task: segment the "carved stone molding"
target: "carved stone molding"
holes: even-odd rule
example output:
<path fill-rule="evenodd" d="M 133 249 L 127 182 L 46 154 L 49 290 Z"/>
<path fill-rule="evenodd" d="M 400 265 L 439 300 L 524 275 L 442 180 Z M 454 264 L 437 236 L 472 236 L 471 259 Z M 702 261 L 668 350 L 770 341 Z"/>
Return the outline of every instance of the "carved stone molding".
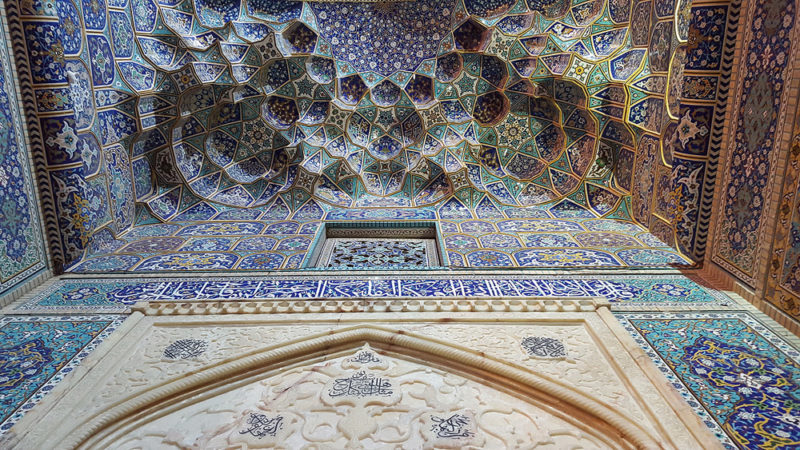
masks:
<path fill-rule="evenodd" d="M 592 312 L 602 307 L 609 307 L 609 302 L 603 298 L 511 299 L 485 297 L 480 299 L 472 298 L 396 298 L 389 300 L 364 299 L 322 300 L 263 300 L 241 301 L 195 301 L 173 302 L 141 302 L 134 305 L 131 309 L 149 316 L 253 314 L 290 313 L 303 314 L 316 313 L 350 313 L 354 312 L 375 313 L 391 312 L 396 313 L 473 312 L 477 313 L 496 312 Z"/>

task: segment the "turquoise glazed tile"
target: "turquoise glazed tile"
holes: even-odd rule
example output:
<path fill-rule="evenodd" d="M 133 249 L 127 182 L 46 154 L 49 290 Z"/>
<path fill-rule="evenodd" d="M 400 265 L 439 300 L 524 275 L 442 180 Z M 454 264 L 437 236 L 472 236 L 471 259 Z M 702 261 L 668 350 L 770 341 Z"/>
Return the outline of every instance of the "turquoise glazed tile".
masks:
<path fill-rule="evenodd" d="M 781 339 L 747 313 L 739 312 L 722 312 L 718 313 L 617 313 L 617 317 L 663 373 L 706 424 L 730 448 L 797 448 L 800 444 L 800 351 Z"/>
<path fill-rule="evenodd" d="M 98 316 L 10 316 L 0 317 L 0 435 L 6 433 L 22 416 L 26 412 L 43 398 L 65 375 L 74 370 L 87 355 L 115 329 L 123 322 L 124 316 Z"/>

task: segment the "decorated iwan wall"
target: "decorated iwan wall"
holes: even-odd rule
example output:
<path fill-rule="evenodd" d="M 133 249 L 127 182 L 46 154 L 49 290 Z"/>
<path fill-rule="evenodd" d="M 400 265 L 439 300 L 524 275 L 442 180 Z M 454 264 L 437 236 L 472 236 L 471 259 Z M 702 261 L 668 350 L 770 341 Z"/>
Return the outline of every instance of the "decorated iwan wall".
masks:
<path fill-rule="evenodd" d="M 41 227 L 38 201 L 29 152 L 13 55 L 14 51 L 11 46 L 3 7 L 0 3 L 0 299 L 18 287 L 47 269 L 47 257 Z"/>
<path fill-rule="evenodd" d="M 792 1 L 767 0 L 749 3 L 745 18 L 734 96 L 737 100 L 728 112 L 728 151 L 723 171 L 722 188 L 718 201 L 719 214 L 716 232 L 716 245 L 713 260 L 751 286 L 755 286 L 764 265 L 760 263 L 765 247 L 769 246 L 770 224 L 774 211 L 770 203 L 775 178 L 782 175 L 782 164 L 788 154 L 788 143 L 782 133 L 791 130 L 792 117 L 795 111 L 796 91 L 792 88 L 793 72 L 798 64 L 796 14 L 796 4 Z"/>
<path fill-rule="evenodd" d="M 800 189 L 800 102 L 795 117 L 793 133 L 787 157 L 786 174 L 782 181 L 782 194 L 778 204 L 775 230 L 772 240 L 772 247 L 768 262 L 765 292 L 765 299 L 796 320 L 800 321 L 800 197 L 798 193 Z"/>
<path fill-rule="evenodd" d="M 780 0 L 746 2 L 743 6 L 732 79 L 731 99 L 725 122 L 725 143 L 720 166 L 720 175 L 715 196 L 715 209 L 713 249 L 709 258 L 739 284 L 737 290 L 757 303 L 771 304 L 795 320 L 800 319 L 796 276 L 797 266 L 797 200 L 798 128 L 796 124 L 800 81 L 800 29 L 796 2 Z"/>
<path fill-rule="evenodd" d="M 531 1 L 369 2 L 345 3 L 139 0 L 26 2 L 6 1 L 12 37 L 20 51 L 18 66 L 32 149 L 40 162 L 44 218 L 55 268 L 76 267 L 81 258 L 117 251 L 125 242 L 116 239 L 137 223 L 265 218 L 277 210 L 286 217 L 312 211 L 321 218 L 338 207 L 348 211 L 390 207 L 398 214 L 479 217 L 520 208 L 566 211 L 584 208 L 599 216 L 637 222 L 696 262 L 704 258 L 712 211 L 717 215 L 711 259 L 760 293 L 767 275 L 762 261 L 770 251 L 776 198 L 792 190 L 781 187 L 788 139 L 778 128 L 792 117 L 791 82 L 795 4 L 749 1 L 739 21 L 740 1 L 645 1 L 535 2 Z M 776 258 L 783 258 L 786 240 L 776 239 Z M 739 46 L 739 60 L 733 61 L 734 44 Z M 713 186 L 720 183 L 713 209 Z"/>
<path fill-rule="evenodd" d="M 59 271 L 66 261 L 79 257 L 91 241 L 100 246 L 109 233 L 122 231 L 132 223 L 133 210 L 130 169 L 125 152 L 119 153 L 114 145 L 130 130 L 119 118 L 136 102 L 123 103 L 129 94 L 99 88 L 103 85 L 101 74 L 114 72 L 113 60 L 97 50 L 107 32 L 105 3 L 101 2 L 82 2 L 82 9 L 69 0 L 53 2 L 6 2 L 12 35 L 20 51 L 17 62 L 33 154 L 40 160 L 41 186 L 44 218 L 55 271 Z"/>
<path fill-rule="evenodd" d="M 650 228 L 665 240 L 671 228 L 667 224 L 674 224 L 676 240 L 674 244 L 685 254 L 700 262 L 705 257 L 719 157 L 725 140 L 724 118 L 729 101 L 730 80 L 739 23 L 741 1 L 694 0 L 692 4 L 690 25 L 687 43 L 673 61 L 673 66 L 682 72 L 683 80 L 680 90 L 680 105 L 675 120 L 670 123 L 670 136 L 662 143 L 672 150 L 664 154 L 672 159 L 668 162 L 672 167 L 672 191 L 657 197 L 657 204 L 662 205 L 674 202 L 675 208 L 659 206 L 659 211 L 674 211 L 674 218 L 658 213 L 660 221 L 650 224 Z"/>

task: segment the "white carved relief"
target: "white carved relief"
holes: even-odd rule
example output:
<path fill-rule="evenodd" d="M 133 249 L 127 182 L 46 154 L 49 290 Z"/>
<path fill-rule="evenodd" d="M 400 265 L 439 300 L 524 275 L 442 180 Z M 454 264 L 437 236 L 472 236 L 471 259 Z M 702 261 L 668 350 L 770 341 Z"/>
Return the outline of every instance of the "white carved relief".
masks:
<path fill-rule="evenodd" d="M 335 329 L 337 325 L 329 324 L 315 326 L 294 324 L 290 326 L 273 327 L 255 326 L 225 327 L 215 326 L 180 327 L 156 326 L 141 342 L 127 359 L 130 363 L 124 365 L 110 377 L 104 387 L 98 391 L 97 397 L 99 401 L 79 411 L 82 416 L 94 415 L 105 405 L 114 403 L 128 397 L 138 390 L 146 388 L 214 363 L 260 349 L 266 348 Z M 164 350 L 173 343 L 182 340 L 199 340 L 207 343 L 205 351 L 195 357 L 179 359 L 169 359 L 164 357 Z"/>
<path fill-rule="evenodd" d="M 553 325 L 523 325 L 449 324 L 445 327 L 434 324 L 415 324 L 375 323 L 388 329 L 399 328 L 409 332 L 438 339 L 452 345 L 483 352 L 493 358 L 522 366 L 557 381 L 566 383 L 588 395 L 619 409 L 637 420 L 643 419 L 644 415 L 606 359 L 598 351 L 593 341 L 581 324 L 559 326 Z M 95 415 L 105 404 L 110 404 L 130 396 L 133 392 L 198 369 L 204 366 L 260 349 L 331 331 L 348 325 L 325 324 L 313 325 L 282 324 L 269 326 L 207 327 L 178 327 L 156 326 L 130 358 L 133 363 L 123 366 L 99 392 L 98 399 L 102 401 L 79 413 L 83 416 Z M 569 350 L 569 359 L 551 360 L 531 357 L 519 343 L 526 335 L 546 335 L 559 339 Z M 207 348 L 200 356 L 184 359 L 166 360 L 163 355 L 164 348 L 179 340 L 201 340 L 207 342 Z"/>
<path fill-rule="evenodd" d="M 294 369 L 205 400 L 142 425 L 110 445 L 115 448 L 320 448 L 532 448 L 607 448 L 616 444 L 602 439 L 590 427 L 555 415 L 533 404 L 462 376 L 416 362 L 384 354 L 378 355 L 366 347 L 326 362 Z M 358 354 L 366 351 L 381 362 L 367 362 L 367 367 L 353 368 L 353 359 L 369 359 Z"/>
<path fill-rule="evenodd" d="M 639 421 L 644 418 L 643 412 L 600 350 L 581 322 L 570 325 L 512 325 L 508 324 L 496 325 L 450 324 L 446 327 L 427 325 L 404 325 L 402 329 L 482 352 L 491 357 L 525 367 L 541 375 L 547 376 L 556 381 L 568 383 L 572 387 L 579 389 L 584 393 L 625 412 Z M 567 350 L 567 357 L 554 359 L 531 357 L 521 345 L 521 341 L 528 336 L 548 336 L 559 340 Z"/>
<path fill-rule="evenodd" d="M 23 426 L 27 433 L 19 448 L 48 448 L 65 437 L 92 448 L 610 448 L 618 444 L 600 439 L 568 421 L 601 416 L 614 429 L 624 430 L 627 442 L 671 442 L 665 447 L 691 448 L 687 428 L 596 312 L 540 313 L 523 318 L 518 313 L 482 313 L 478 321 L 473 315 L 450 313 L 446 323 L 410 314 L 310 314 L 297 321 L 297 315 L 144 317 L 105 352 L 84 366 L 93 368 L 64 395 L 46 397 L 40 406 L 46 412 L 28 415 L 54 427 Z M 544 358 L 533 355 L 521 344 L 527 336 L 547 336 L 563 344 L 565 357 Z M 542 404 L 531 404 L 531 392 L 548 392 L 563 405 L 592 405 L 592 414 L 566 417 Z M 149 408 L 147 414 L 167 414 L 125 428 L 131 435 L 114 428 L 114 421 Z M 498 377 L 498 385 L 446 369 L 474 357 L 475 376 Z M 227 386 L 226 379 L 237 376 L 245 360 L 249 373 L 264 373 L 251 381 Z M 500 387 L 503 379 L 523 380 L 524 389 L 512 395 Z M 165 350 L 177 342 L 193 342 L 186 353 L 182 344 L 170 354 L 187 357 L 165 357 Z M 194 392 L 213 385 L 212 398 L 201 400 Z M 176 396 L 183 410 L 159 401 Z M 492 370 L 480 376 L 478 368 L 494 365 Z M 288 347 L 294 356 L 261 356 L 283 353 Z M 520 373 L 510 377 L 500 365 Z M 340 341 L 340 336 L 350 334 L 353 339 Z"/>

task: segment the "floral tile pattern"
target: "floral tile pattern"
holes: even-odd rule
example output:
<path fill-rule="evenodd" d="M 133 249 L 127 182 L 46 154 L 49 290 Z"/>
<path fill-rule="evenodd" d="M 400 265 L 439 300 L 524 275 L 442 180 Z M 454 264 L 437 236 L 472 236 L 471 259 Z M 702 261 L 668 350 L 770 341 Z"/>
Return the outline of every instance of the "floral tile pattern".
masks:
<path fill-rule="evenodd" d="M 42 226 L 38 212 L 38 201 L 26 144 L 27 139 L 18 90 L 17 76 L 10 43 L 7 37 L 7 29 L 4 6 L 0 5 L 0 297 L 31 277 L 42 271 L 46 266 L 46 256 L 42 234 Z"/>
<path fill-rule="evenodd" d="M 739 1 L 595 1 L 421 0 L 410 2 L 59 0 L 50 2 L 6 0 L 0 9 L 0 297 L 47 267 L 43 230 L 48 231 L 52 267 L 78 274 L 133 272 L 148 279 L 61 279 L 0 317 L 0 436 L 123 321 L 123 316 L 35 316 L 23 314 L 124 313 L 137 301 L 428 297 L 606 297 L 617 311 L 674 308 L 721 310 L 717 312 L 617 313 L 622 323 L 721 441 L 729 447 L 800 447 L 798 352 L 746 313 L 728 311 L 735 301 L 671 271 L 704 257 L 716 174 L 724 178 L 713 259 L 750 285 L 766 277 L 772 303 L 797 318 L 800 275 L 797 206 L 798 155 L 793 153 L 782 192 L 769 192 L 783 140 L 800 38 L 796 1 L 749 1 L 739 24 Z M 305 270 L 327 223 L 425 222 L 438 228 L 443 264 L 449 268 L 613 268 L 619 275 L 433 276 L 418 271 L 369 280 L 310 271 L 257 276 L 252 272 Z M 735 143 L 722 171 L 717 168 L 727 107 Z M 781 194 L 780 223 L 772 244 L 764 238 L 770 203 Z M 155 273 L 235 272 L 236 278 L 156 278 Z M 371 255 L 363 248 L 340 253 L 339 259 L 360 270 Z M 740 86 L 729 87 L 738 29 L 744 55 L 736 68 Z M 769 244 L 775 249 L 765 274 L 756 259 Z M 621 270 L 649 268 L 648 275 Z"/>
<path fill-rule="evenodd" d="M 781 201 L 777 207 L 781 218 L 772 237 L 772 261 L 767 270 L 767 289 L 768 295 L 766 300 L 796 320 L 800 320 L 800 239 L 800 217 L 798 213 L 800 198 L 800 178 L 797 173 L 800 168 L 800 153 L 790 152 L 787 165 L 787 172 L 783 184 Z M 792 139 L 793 145 L 800 144 L 800 122 L 796 122 Z M 796 106 L 800 112 L 800 103 Z"/>
<path fill-rule="evenodd" d="M 619 319 L 675 387 L 728 448 L 796 448 L 800 443 L 800 350 L 782 340 L 747 313 L 721 312 L 717 313 L 616 313 Z"/>
<path fill-rule="evenodd" d="M 412 223 L 420 219 L 438 224 L 445 257 L 444 265 L 452 267 L 534 267 L 547 268 L 570 267 L 638 267 L 665 268 L 688 265 L 692 263 L 635 222 L 629 220 L 602 218 L 588 209 L 577 206 L 571 207 L 573 212 L 584 211 L 567 219 L 556 219 L 553 211 L 543 207 L 521 211 L 516 209 L 498 210 L 493 218 L 487 218 L 478 210 L 476 215 L 468 211 L 463 217 L 447 220 L 449 210 L 444 206 L 436 209 L 347 210 L 335 209 L 328 211 L 322 220 L 300 220 L 293 214 L 289 220 L 218 220 L 137 225 L 116 239 L 113 244 L 90 252 L 69 271 L 76 273 L 127 271 L 141 272 L 185 270 L 238 271 L 291 270 L 308 266 L 307 256 L 324 231 L 326 223 L 355 222 L 377 223 L 381 219 L 396 223 Z M 520 214 L 534 217 L 519 218 Z"/>
<path fill-rule="evenodd" d="M 761 266 L 758 262 L 761 249 L 771 244 L 767 237 L 773 230 L 767 228 L 769 214 L 776 214 L 764 208 L 771 202 L 769 183 L 773 169 L 787 153 L 780 145 L 790 146 L 781 139 L 783 117 L 794 112 L 788 86 L 799 54 L 795 43 L 800 35 L 797 24 L 797 5 L 796 1 L 767 0 L 749 4 L 744 25 L 743 52 L 747 55 L 776 55 L 767 58 L 745 57 L 737 70 L 741 80 L 732 96 L 738 100 L 733 106 L 731 124 L 731 153 L 726 159 L 726 166 L 723 171 L 725 188 L 722 198 L 717 200 L 719 218 L 715 232 L 715 250 L 713 260 L 748 284 L 754 286 L 759 275 L 755 270 Z M 776 23 L 765 22 L 762 17 L 775 17 Z M 756 174 L 751 168 L 758 168 Z"/>
<path fill-rule="evenodd" d="M 90 316 L 0 316 L 0 436 L 6 433 L 17 421 L 58 383 L 67 374 L 76 368 L 91 351 L 122 323 L 124 316 L 94 315 Z"/>

